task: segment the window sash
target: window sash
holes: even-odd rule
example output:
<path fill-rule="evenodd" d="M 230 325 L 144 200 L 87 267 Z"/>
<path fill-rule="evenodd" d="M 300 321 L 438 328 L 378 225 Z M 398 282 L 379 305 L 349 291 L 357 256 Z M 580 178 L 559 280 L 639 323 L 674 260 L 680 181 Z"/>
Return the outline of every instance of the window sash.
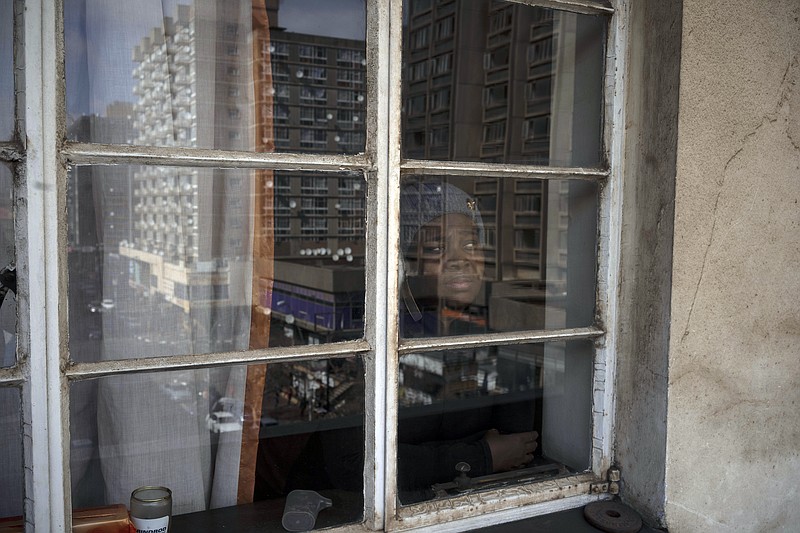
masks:
<path fill-rule="evenodd" d="M 20 298 L 19 358 L 15 367 L 0 370 L 0 386 L 22 386 L 26 403 L 26 485 L 29 499 L 46 504 L 31 506 L 35 513 L 26 519 L 45 531 L 66 531 L 71 520 L 69 463 L 68 394 L 70 381 L 124 373 L 184 368 L 364 355 L 367 366 L 365 485 L 365 528 L 391 530 L 436 524 L 465 516 L 461 511 L 443 509 L 461 501 L 473 506 L 468 497 L 399 508 L 396 495 L 397 383 L 398 356 L 405 351 L 460 346 L 509 344 L 560 339 L 597 338 L 595 389 L 593 470 L 589 473 L 525 487 L 526 497 L 507 499 L 502 489 L 486 493 L 479 514 L 449 526 L 453 529 L 495 523 L 513 515 L 515 519 L 582 504 L 597 497 L 589 495 L 589 486 L 610 464 L 613 388 L 604 378 L 613 375 L 616 293 L 619 243 L 620 181 L 618 166 L 622 152 L 623 66 L 620 59 L 625 57 L 624 13 L 590 0 L 513 0 L 509 1 L 592 14 L 613 13 L 607 45 L 614 53 L 607 53 L 604 140 L 612 170 L 410 160 L 400 158 L 402 32 L 389 21 L 402 19 L 401 1 L 367 0 L 367 129 L 376 134 L 367 136 L 366 153 L 354 156 L 240 152 L 187 148 L 165 148 L 60 142 L 65 136 L 64 98 L 62 0 L 15 0 L 17 18 L 24 30 L 26 44 L 16 56 L 31 69 L 17 87 L 26 95 L 24 117 L 25 153 L 13 143 L 0 144 L 0 159 L 20 162 L 18 193 L 27 196 L 27 207 L 17 211 L 18 243 L 27 243 L 17 251 L 21 292 L 29 296 Z M 66 347 L 67 316 L 58 310 L 66 308 L 66 257 L 63 219 L 67 165 L 107 163 L 326 171 L 361 170 L 376 198 L 367 207 L 367 296 L 365 316 L 369 316 L 363 341 L 312 346 L 94 363 L 70 364 Z M 600 182 L 598 319 L 605 329 L 595 327 L 556 331 L 491 334 L 474 338 L 429 339 L 399 342 L 397 271 L 391 267 L 399 258 L 399 180 L 407 173 L 546 179 L 584 179 Z M 490 517 L 483 516 L 484 511 L 497 511 Z M 517 508 L 520 503 L 541 504 Z"/>

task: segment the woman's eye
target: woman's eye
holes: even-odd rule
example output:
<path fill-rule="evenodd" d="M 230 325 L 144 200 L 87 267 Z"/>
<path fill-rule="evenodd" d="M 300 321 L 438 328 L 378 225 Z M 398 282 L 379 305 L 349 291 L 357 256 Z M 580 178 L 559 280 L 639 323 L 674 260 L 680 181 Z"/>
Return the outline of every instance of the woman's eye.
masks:
<path fill-rule="evenodd" d="M 423 253 L 428 255 L 441 254 L 442 252 L 442 247 L 438 246 L 427 246 L 423 247 Z"/>

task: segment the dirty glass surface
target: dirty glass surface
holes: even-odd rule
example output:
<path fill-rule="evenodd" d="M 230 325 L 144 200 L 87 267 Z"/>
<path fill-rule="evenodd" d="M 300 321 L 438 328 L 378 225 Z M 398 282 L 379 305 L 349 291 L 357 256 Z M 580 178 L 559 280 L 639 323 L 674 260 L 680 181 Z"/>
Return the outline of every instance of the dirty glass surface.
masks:
<path fill-rule="evenodd" d="M 69 139 L 103 143 L 211 148 L 237 150 L 355 154 L 365 150 L 365 54 L 366 12 L 364 0 L 297 0 L 290 2 L 270 0 L 198 0 L 182 2 L 108 0 L 66 0 L 65 7 L 67 102 Z"/>
<path fill-rule="evenodd" d="M 0 344 L 0 367 L 12 366 L 16 360 L 16 341 L 17 323 L 15 249 L 14 228 L 13 193 L 13 176 L 10 166 L 0 164 L 0 330 L 2 330 L 2 344 Z"/>
<path fill-rule="evenodd" d="M 0 519 L 15 517 L 21 517 L 23 513 L 23 499 L 24 489 L 23 468 L 21 402 L 19 388 L 0 388 Z"/>
<path fill-rule="evenodd" d="M 398 458 L 398 489 L 401 503 L 406 504 L 496 488 L 510 483 L 539 481 L 588 469 L 591 448 L 592 344 L 586 340 L 564 343 L 529 344 L 405 354 L 400 357 L 399 377 Z"/>
<path fill-rule="evenodd" d="M 405 158 L 441 160 L 519 163 L 540 165 L 597 167 L 604 164 L 602 141 L 602 90 L 607 17 L 574 14 L 546 8 L 525 6 L 520 3 L 480 0 L 464 3 L 416 0 L 405 2 L 403 36 L 404 52 L 402 153 Z"/>
<path fill-rule="evenodd" d="M 362 173 L 329 173 L 128 166 L 75 166 L 70 170 L 67 195 L 70 355 L 75 362 L 240 350 L 251 348 L 318 344 L 364 337 L 365 274 L 365 206 L 366 184 Z"/>
<path fill-rule="evenodd" d="M 333 525 L 361 520 L 363 509 L 364 415 L 364 367 L 361 358 L 351 358 L 123 375 L 76 382 L 71 385 L 70 458 L 73 504 L 75 509 L 127 503 L 133 489 L 146 484 L 171 488 L 175 516 L 243 503 L 274 531 L 279 530 L 286 497 L 294 489 L 312 490 L 333 503 L 331 508 L 320 511 L 316 525 Z"/>
<path fill-rule="evenodd" d="M 589 326 L 593 323 L 595 306 L 596 247 L 598 190 L 594 183 L 578 180 L 507 179 L 433 176 L 409 176 L 403 179 L 401 190 L 401 253 L 403 257 L 403 275 L 400 290 L 401 337 L 429 337 Z"/>
<path fill-rule="evenodd" d="M 13 137 L 14 129 L 14 87 L 13 64 L 13 1 L 5 0 L 0 3 L 0 141 L 8 141 Z"/>

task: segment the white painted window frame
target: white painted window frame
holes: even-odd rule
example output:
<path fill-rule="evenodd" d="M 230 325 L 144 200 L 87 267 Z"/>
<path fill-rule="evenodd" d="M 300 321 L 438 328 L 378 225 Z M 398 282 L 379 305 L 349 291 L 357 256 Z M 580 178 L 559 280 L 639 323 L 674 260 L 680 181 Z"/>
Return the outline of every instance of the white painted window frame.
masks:
<path fill-rule="evenodd" d="M 132 372 L 362 355 L 367 368 L 365 486 L 365 521 L 360 525 L 339 527 L 334 531 L 406 530 L 436 526 L 437 531 L 458 531 L 570 508 L 605 496 L 591 493 L 591 484 L 603 479 L 612 462 L 616 319 L 621 217 L 621 157 L 624 139 L 624 83 L 627 42 L 627 6 L 624 0 L 613 1 L 614 10 L 592 0 L 513 0 L 509 1 L 585 13 L 612 12 L 606 52 L 604 143 L 610 170 L 410 160 L 400 158 L 401 116 L 402 3 L 398 0 L 367 0 L 367 129 L 377 135 L 367 135 L 366 154 L 350 156 L 236 152 L 203 149 L 138 147 L 65 142 L 65 127 L 62 0 L 15 0 L 15 51 L 19 143 L 0 143 L 0 160 L 15 165 L 16 218 L 19 330 L 18 362 L 12 369 L 0 369 L 0 386 L 20 387 L 24 393 L 23 424 L 27 531 L 68 531 L 71 518 L 69 463 L 69 385 L 71 381 Z M 94 363 L 69 363 L 67 345 L 67 302 L 65 194 L 68 164 L 116 163 L 332 171 L 364 171 L 372 200 L 367 207 L 367 326 L 364 340 L 324 345 Z M 399 184 L 402 173 L 514 178 L 585 179 L 600 184 L 599 234 L 596 325 L 587 328 L 491 334 L 482 336 L 399 341 L 397 288 L 399 251 Z M 398 505 L 396 483 L 398 355 L 411 350 L 583 339 L 595 339 L 592 471 L 562 479 L 468 496 L 407 506 Z"/>

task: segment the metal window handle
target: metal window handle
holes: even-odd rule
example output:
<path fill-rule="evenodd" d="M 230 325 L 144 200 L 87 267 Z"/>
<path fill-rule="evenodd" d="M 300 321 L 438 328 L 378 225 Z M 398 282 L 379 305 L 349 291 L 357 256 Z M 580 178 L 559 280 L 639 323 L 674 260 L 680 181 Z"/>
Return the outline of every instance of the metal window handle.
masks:
<path fill-rule="evenodd" d="M 472 484 L 472 480 L 468 477 L 467 473 L 471 470 L 471 466 L 465 462 L 458 462 L 455 467 L 456 471 L 460 474 L 453 480 L 459 489 L 465 489 L 469 488 Z"/>

